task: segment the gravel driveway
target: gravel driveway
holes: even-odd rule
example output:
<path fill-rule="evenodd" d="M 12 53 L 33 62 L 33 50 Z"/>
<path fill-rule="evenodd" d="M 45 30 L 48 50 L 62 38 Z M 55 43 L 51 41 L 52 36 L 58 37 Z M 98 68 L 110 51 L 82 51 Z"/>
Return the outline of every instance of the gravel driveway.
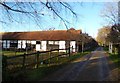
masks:
<path fill-rule="evenodd" d="M 103 49 L 104 48 L 100 47 L 98 48 L 94 51 L 89 54 L 86 55 L 81 58 L 79 58 L 76 60 L 72 62 L 68 65 L 63 68 L 59 69 L 59 70 L 54 72 L 53 74 L 49 75 L 43 79 L 39 81 L 118 81 L 118 72 L 116 69 L 115 74 L 114 76 L 113 73 L 114 69 L 115 71 L 115 67 L 113 63 L 113 62 L 110 61 L 107 53 L 103 51 Z"/>

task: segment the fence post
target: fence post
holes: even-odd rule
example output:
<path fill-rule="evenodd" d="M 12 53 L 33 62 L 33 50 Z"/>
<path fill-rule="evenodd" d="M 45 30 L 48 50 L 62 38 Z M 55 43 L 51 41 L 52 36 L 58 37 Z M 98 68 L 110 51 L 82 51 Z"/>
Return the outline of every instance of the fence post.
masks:
<path fill-rule="evenodd" d="M 37 55 L 36 59 L 37 65 L 36 63 L 36 68 L 38 68 L 39 64 L 39 51 L 37 51 Z"/>
<path fill-rule="evenodd" d="M 23 56 L 23 61 L 22 68 L 24 69 L 25 68 L 25 64 L 26 54 L 25 52 Z"/>
<path fill-rule="evenodd" d="M 43 59 L 43 55 L 41 55 L 41 60 L 40 64 L 43 64 L 44 60 Z"/>
<path fill-rule="evenodd" d="M 69 58 L 70 56 L 70 46 L 69 48 Z"/>
<path fill-rule="evenodd" d="M 59 50 L 58 48 L 58 53 L 57 62 L 59 65 Z"/>
<path fill-rule="evenodd" d="M 6 70 L 7 66 L 7 56 L 4 56 L 4 53 L 2 56 L 2 67 L 5 72 L 6 72 L 7 68 Z"/>
<path fill-rule="evenodd" d="M 50 66 L 51 58 L 51 50 L 49 53 L 49 59 L 48 66 Z"/>

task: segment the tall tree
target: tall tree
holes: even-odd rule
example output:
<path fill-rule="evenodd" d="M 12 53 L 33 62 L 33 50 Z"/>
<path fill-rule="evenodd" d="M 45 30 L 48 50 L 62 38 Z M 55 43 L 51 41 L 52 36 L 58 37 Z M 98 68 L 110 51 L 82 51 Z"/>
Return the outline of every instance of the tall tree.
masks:
<path fill-rule="evenodd" d="M 110 26 L 104 26 L 104 27 L 99 29 L 98 32 L 97 36 L 97 40 L 100 44 L 104 45 L 108 45 L 108 35 L 109 35 L 111 30 Z"/>

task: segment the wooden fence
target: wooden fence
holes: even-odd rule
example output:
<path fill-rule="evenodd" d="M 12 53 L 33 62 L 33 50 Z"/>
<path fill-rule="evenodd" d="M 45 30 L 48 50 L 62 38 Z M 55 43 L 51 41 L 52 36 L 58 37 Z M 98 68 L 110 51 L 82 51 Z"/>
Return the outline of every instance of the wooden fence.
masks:
<path fill-rule="evenodd" d="M 42 63 L 42 65 L 47 64 L 49 66 L 50 66 L 52 62 L 51 63 L 51 59 L 54 59 L 52 58 L 56 59 L 57 63 L 56 62 L 54 63 L 59 64 L 59 58 L 64 55 L 68 56 L 69 57 L 71 53 L 70 50 L 72 48 L 68 47 L 70 48 L 62 49 L 55 49 L 48 51 L 44 51 L 40 52 L 38 51 L 34 53 L 29 54 L 25 54 L 25 53 L 21 55 L 6 57 L 8 56 L 3 55 L 2 64 L 4 72 L 5 71 L 13 71 L 14 69 L 15 72 L 21 70 L 22 69 L 26 69 L 30 67 L 31 65 L 33 67 L 34 65 L 34 68 L 38 68 Z M 65 50 L 67 52 L 62 53 L 58 52 L 61 50 Z M 15 61 L 20 61 L 20 63 L 19 64 Z M 56 53 L 53 57 L 53 54 L 52 53 Z M 47 53 L 47 55 L 45 58 L 45 54 Z M 30 61 L 27 60 L 28 58 L 29 60 Z"/>

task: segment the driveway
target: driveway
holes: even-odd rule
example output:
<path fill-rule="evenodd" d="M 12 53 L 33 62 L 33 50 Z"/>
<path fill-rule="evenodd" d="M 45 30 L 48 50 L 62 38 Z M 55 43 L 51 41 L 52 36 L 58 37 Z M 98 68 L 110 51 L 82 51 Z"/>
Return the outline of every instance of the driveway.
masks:
<path fill-rule="evenodd" d="M 72 62 L 68 65 L 67 65 L 63 68 L 62 68 L 57 71 L 56 71 L 50 75 L 49 75 L 40 81 L 118 81 L 118 71 L 114 69 L 116 69 L 113 63 L 109 58 L 107 53 L 105 51 L 104 52 L 102 47 L 100 47 L 98 48 L 94 51 L 89 54 L 86 55 L 81 58 L 79 58 L 76 60 Z M 114 70 L 114 75 L 113 73 Z"/>

